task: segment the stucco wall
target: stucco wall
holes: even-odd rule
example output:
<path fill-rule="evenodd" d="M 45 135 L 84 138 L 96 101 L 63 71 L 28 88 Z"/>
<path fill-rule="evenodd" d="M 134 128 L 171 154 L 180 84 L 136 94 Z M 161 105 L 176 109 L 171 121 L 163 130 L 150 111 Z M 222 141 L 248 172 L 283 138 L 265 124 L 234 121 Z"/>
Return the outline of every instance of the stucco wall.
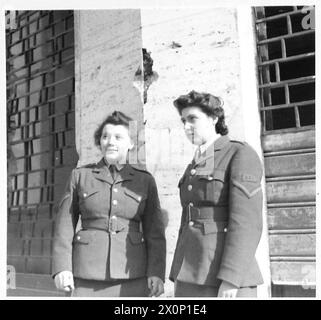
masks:
<path fill-rule="evenodd" d="M 97 10 L 75 11 L 75 63 L 76 83 L 75 87 L 76 93 L 76 143 L 79 156 L 79 165 L 97 161 L 100 157 L 100 151 L 94 145 L 93 135 L 96 128 L 108 114 L 115 110 L 119 110 L 138 120 L 138 127 L 142 126 L 143 113 L 141 93 L 133 84 L 135 73 L 142 61 L 140 20 L 140 10 Z"/>

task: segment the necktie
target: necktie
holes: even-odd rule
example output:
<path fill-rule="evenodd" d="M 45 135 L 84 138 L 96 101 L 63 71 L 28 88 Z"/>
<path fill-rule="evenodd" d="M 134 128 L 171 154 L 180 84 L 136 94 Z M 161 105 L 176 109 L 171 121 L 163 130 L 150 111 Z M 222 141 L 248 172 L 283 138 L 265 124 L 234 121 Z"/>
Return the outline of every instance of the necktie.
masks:
<path fill-rule="evenodd" d="M 113 179 L 114 180 L 115 180 L 116 174 L 116 169 L 114 165 L 110 165 L 109 168 L 109 170 Z"/>

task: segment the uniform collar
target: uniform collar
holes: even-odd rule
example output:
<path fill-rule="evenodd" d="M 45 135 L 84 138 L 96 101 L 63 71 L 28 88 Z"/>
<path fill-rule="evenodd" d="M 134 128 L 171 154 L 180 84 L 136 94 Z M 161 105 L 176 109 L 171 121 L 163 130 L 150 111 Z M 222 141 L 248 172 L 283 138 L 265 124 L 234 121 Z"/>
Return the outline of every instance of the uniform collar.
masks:
<path fill-rule="evenodd" d="M 114 166 L 118 172 L 122 170 L 125 166 L 125 164 L 121 164 L 118 163 L 114 164 Z M 102 158 L 102 160 L 107 167 L 110 168 L 111 164 L 108 163 L 105 158 Z"/>
<path fill-rule="evenodd" d="M 116 167 L 119 172 L 115 181 L 114 181 L 107 165 L 103 157 L 96 165 L 93 169 L 92 171 L 95 177 L 96 178 L 111 184 L 127 180 L 132 180 L 135 173 L 135 171 L 129 164 L 121 165 L 116 166 Z"/>
<path fill-rule="evenodd" d="M 202 155 L 215 141 L 215 137 L 214 137 L 208 141 L 204 144 L 199 146 L 200 151 Z"/>
<path fill-rule="evenodd" d="M 219 150 L 223 148 L 227 145 L 230 140 L 228 136 L 225 135 L 220 137 L 211 143 L 207 148 L 195 162 L 194 164 L 195 166 L 209 159 L 214 158 L 214 152 Z"/>
<path fill-rule="evenodd" d="M 225 136 L 222 136 L 215 140 L 214 145 L 214 151 L 219 150 L 223 148 L 227 145 L 230 140 L 228 136 L 227 135 L 223 135 Z"/>
<path fill-rule="evenodd" d="M 213 143 L 209 145 L 207 149 L 202 152 L 198 159 L 195 160 L 195 165 L 197 165 L 209 159 L 214 157 L 214 143 Z"/>

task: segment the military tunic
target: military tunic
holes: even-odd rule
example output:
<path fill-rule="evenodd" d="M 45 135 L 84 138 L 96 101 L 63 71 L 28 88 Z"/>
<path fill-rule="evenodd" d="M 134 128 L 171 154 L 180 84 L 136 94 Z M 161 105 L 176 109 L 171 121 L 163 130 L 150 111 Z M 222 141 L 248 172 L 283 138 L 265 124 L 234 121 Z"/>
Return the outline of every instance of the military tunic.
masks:
<path fill-rule="evenodd" d="M 117 283 L 121 280 L 128 279 L 138 279 L 151 276 L 157 276 L 164 281 L 166 248 L 164 232 L 164 224 L 155 181 L 151 174 L 127 164 L 119 171 L 115 181 L 103 159 L 99 163 L 73 169 L 64 194 L 60 202 L 56 222 L 53 250 L 53 276 L 61 271 L 71 271 L 76 279 L 90 280 Z M 82 223 L 80 230 L 76 232 L 78 220 Z"/>
<path fill-rule="evenodd" d="M 263 282 L 259 268 L 255 258 L 255 253 L 262 233 L 262 192 L 260 183 L 262 176 L 262 165 L 255 151 L 248 144 L 229 140 L 228 136 L 222 136 L 215 141 L 198 160 L 189 164 L 179 183 L 181 204 L 183 208 L 178 238 L 170 275 L 170 280 L 205 286 L 219 287 L 223 279 L 239 288 L 256 286 Z"/>

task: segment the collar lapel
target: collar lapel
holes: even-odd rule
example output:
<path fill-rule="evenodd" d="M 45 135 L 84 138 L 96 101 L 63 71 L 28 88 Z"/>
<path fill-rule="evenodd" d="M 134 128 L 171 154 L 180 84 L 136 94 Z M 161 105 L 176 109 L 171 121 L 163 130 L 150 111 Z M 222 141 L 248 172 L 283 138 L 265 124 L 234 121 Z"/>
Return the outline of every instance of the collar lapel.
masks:
<path fill-rule="evenodd" d="M 197 165 L 201 164 L 207 160 L 214 157 L 214 143 L 210 145 L 201 155 L 195 162 L 195 166 L 199 166 Z"/>
<path fill-rule="evenodd" d="M 222 149 L 227 145 L 230 140 L 228 136 L 225 135 L 220 137 L 212 143 L 197 161 L 192 160 L 192 166 L 195 167 L 201 167 L 202 169 L 201 168 L 202 174 L 204 170 L 204 174 L 211 171 L 216 168 L 218 161 L 215 161 L 214 160 L 214 153 L 216 160 L 220 159 L 219 158 L 219 152 L 217 155 L 216 152 Z"/>
<path fill-rule="evenodd" d="M 133 180 L 133 179 L 135 172 L 133 168 L 128 164 L 126 164 L 119 172 L 118 170 L 117 176 L 115 182 L 115 183 L 124 181 Z"/>
<path fill-rule="evenodd" d="M 225 135 L 226 136 L 222 136 L 215 141 L 214 146 L 214 152 L 215 156 L 214 169 L 218 167 L 217 166 L 221 161 L 225 154 L 225 153 L 223 150 L 229 142 L 230 141 L 229 137 Z"/>
<path fill-rule="evenodd" d="M 230 140 L 228 136 L 226 135 L 224 135 L 217 139 L 214 143 L 214 150 L 217 151 L 225 147 L 228 143 Z"/>

